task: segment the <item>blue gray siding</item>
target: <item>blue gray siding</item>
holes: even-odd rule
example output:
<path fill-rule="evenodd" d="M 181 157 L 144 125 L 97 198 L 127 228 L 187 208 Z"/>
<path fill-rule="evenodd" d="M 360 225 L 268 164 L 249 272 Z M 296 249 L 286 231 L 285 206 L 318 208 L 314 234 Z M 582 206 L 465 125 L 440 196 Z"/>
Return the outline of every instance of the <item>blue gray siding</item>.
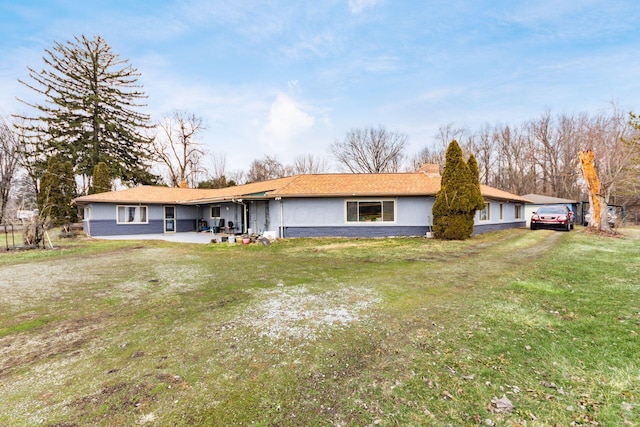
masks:
<path fill-rule="evenodd" d="M 363 238 L 401 236 L 423 236 L 432 228 L 425 226 L 357 226 L 353 227 L 349 226 L 334 227 L 327 226 L 323 227 L 284 227 L 284 237 L 290 238 L 299 237 L 358 237 Z"/>
<path fill-rule="evenodd" d="M 328 226 L 339 227 L 350 226 L 357 227 L 372 226 L 368 224 L 354 224 L 346 222 L 346 200 L 396 200 L 396 216 L 393 226 L 422 226 L 429 224 L 434 197 L 402 197 L 396 198 L 390 197 L 370 198 L 354 197 L 352 198 L 309 198 L 285 199 L 281 201 L 284 224 L 288 227 L 324 227 Z M 272 227 L 281 224 L 280 207 L 276 201 L 276 209 L 271 210 L 272 220 Z M 378 227 L 390 225 L 389 223 L 382 224 Z"/>
<path fill-rule="evenodd" d="M 523 220 L 518 222 L 507 222 L 490 224 L 490 223 L 485 224 L 475 225 L 473 234 L 480 234 L 488 232 L 497 231 L 507 229 L 518 228 L 522 228 L 526 227 L 526 221 Z"/>
<path fill-rule="evenodd" d="M 104 236 L 134 234 L 151 234 L 164 233 L 164 216 L 163 205 L 139 204 L 147 207 L 147 212 L 149 220 L 147 224 L 118 224 L 116 220 L 117 212 L 117 206 L 125 204 L 94 204 L 91 205 L 91 218 L 83 220 L 83 230 L 88 234 L 94 236 Z M 181 232 L 196 231 L 196 206 L 184 206 L 176 205 L 176 231 Z"/>
<path fill-rule="evenodd" d="M 245 202 L 248 210 L 248 223 L 246 227 L 257 233 L 272 231 L 279 237 L 323 237 L 327 236 L 348 237 L 422 236 L 431 230 L 434 197 L 390 197 L 370 198 L 354 197 L 352 198 L 290 198 L 264 201 L 258 200 Z M 133 234 L 155 234 L 164 232 L 163 221 L 163 205 L 147 204 L 149 220 L 149 224 L 116 224 L 116 204 L 93 204 L 91 218 L 84 221 L 85 231 L 94 236 Z M 346 221 L 346 200 L 392 200 L 396 201 L 395 222 L 368 222 L 354 223 Z M 488 200 L 491 204 L 490 220 L 480 221 L 476 214 L 474 234 L 510 228 L 525 227 L 525 219 L 515 219 L 515 206 L 514 202 Z M 210 216 L 210 205 L 194 206 L 186 206 L 176 205 L 176 232 L 196 231 L 196 219 L 204 219 L 211 227 L 218 224 Z M 242 204 L 225 202 L 218 204 L 221 208 L 221 216 L 226 222 L 234 221 L 236 233 L 243 232 L 243 223 Z M 500 206 L 501 202 L 503 206 L 503 215 L 500 219 Z"/>

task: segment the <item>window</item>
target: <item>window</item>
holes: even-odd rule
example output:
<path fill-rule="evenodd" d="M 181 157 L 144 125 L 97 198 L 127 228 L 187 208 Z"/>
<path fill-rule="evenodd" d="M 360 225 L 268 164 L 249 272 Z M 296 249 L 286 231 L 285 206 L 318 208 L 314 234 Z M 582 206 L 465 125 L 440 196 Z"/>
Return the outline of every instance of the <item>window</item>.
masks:
<path fill-rule="evenodd" d="M 147 210 L 147 206 L 117 206 L 117 224 L 148 224 Z"/>
<path fill-rule="evenodd" d="M 221 216 L 221 207 L 219 206 L 211 206 L 211 210 L 210 215 L 211 218 L 220 218 Z"/>
<path fill-rule="evenodd" d="M 395 222 L 395 201 L 391 200 L 363 200 L 361 201 L 346 201 L 346 214 L 347 222 Z"/>
<path fill-rule="evenodd" d="M 490 203 L 485 203 L 485 205 L 484 209 L 480 210 L 479 213 L 479 220 L 482 221 L 489 221 L 490 219 Z"/>
<path fill-rule="evenodd" d="M 515 219 L 521 219 L 523 218 L 522 211 L 522 205 L 518 204 L 517 204 L 513 207 L 515 207 Z"/>
<path fill-rule="evenodd" d="M 499 205 L 499 218 L 501 222 L 504 218 L 504 205 L 505 204 L 501 203 Z"/>

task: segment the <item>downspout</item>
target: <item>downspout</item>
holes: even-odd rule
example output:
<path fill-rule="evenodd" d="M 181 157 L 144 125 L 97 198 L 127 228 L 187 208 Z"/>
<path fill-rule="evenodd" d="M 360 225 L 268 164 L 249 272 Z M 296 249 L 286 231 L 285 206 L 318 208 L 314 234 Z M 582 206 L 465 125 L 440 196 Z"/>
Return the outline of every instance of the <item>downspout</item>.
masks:
<path fill-rule="evenodd" d="M 279 234 L 279 238 L 284 238 L 284 224 L 283 207 L 283 203 L 281 197 L 276 197 L 275 200 L 279 201 L 280 211 L 280 219 Z"/>
<path fill-rule="evenodd" d="M 92 211 L 92 206 L 90 206 L 89 209 L 89 217 L 86 221 L 87 225 L 87 230 L 86 234 L 90 237 L 91 237 L 91 229 Z M 84 208 L 83 209 L 84 211 Z"/>

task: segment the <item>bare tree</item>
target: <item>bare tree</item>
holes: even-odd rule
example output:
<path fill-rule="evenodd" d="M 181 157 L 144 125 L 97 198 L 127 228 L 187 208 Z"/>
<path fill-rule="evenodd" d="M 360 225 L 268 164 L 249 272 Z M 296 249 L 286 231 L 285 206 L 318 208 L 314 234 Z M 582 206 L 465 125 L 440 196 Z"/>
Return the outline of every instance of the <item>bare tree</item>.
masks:
<path fill-rule="evenodd" d="M 596 114 L 553 115 L 547 110 L 539 118 L 518 124 L 483 125 L 475 134 L 451 124 L 440 127 L 434 138 L 434 148 L 425 148 L 412 158 L 413 170 L 425 163 L 443 163 L 441 146 L 445 146 L 450 138 L 457 138 L 464 142 L 459 144 L 465 155 L 472 152 L 477 160 L 480 178 L 482 183 L 518 194 L 536 193 L 576 200 L 585 200 L 586 194 L 583 189 L 585 182 L 580 171 L 579 151 L 593 150 L 597 173 L 601 182 L 604 210 L 608 204 L 624 204 L 628 207 L 640 203 L 640 119 L 636 116 L 623 114 L 614 105 L 612 110 Z"/>
<path fill-rule="evenodd" d="M 24 123 L 24 119 L 15 118 L 14 133 L 18 139 L 19 149 L 19 166 L 25 170 L 32 187 L 34 193 L 39 193 L 39 184 L 46 168 L 47 158 L 44 152 L 38 149 L 37 143 L 34 143 L 35 135 L 24 128 L 28 127 Z"/>
<path fill-rule="evenodd" d="M 387 131 L 383 126 L 377 128 L 355 129 L 350 130 L 342 141 L 336 141 L 331 147 L 331 151 L 341 166 L 353 173 L 372 173 L 395 172 L 400 170 L 404 156 L 404 151 L 407 144 L 407 136 L 397 131 Z"/>
<path fill-rule="evenodd" d="M 411 157 L 407 170 L 411 171 L 415 171 L 425 164 L 437 164 L 444 168 L 446 151 L 451 141 L 456 140 L 466 157 L 475 151 L 474 140 L 474 135 L 470 133 L 467 128 L 459 127 L 455 127 L 453 123 L 439 127 L 437 132 L 434 136 L 435 143 L 432 147 L 424 146 L 418 153 Z"/>
<path fill-rule="evenodd" d="M 235 186 L 235 184 L 247 183 L 245 170 L 244 171 L 240 169 L 236 169 L 238 170 L 233 170 L 226 173 L 225 177 L 226 177 L 228 182 L 233 182 Z"/>
<path fill-rule="evenodd" d="M 11 196 L 17 210 L 33 210 L 37 208 L 37 194 L 34 187 L 32 178 L 26 173 L 20 173 L 17 177 L 12 185 L 12 192 Z"/>
<path fill-rule="evenodd" d="M 473 143 L 469 150 L 475 155 L 478 164 L 479 174 L 479 179 L 482 184 L 490 185 L 490 180 L 498 157 L 495 149 L 496 145 L 492 130 L 489 125 L 484 125 L 478 132 L 473 140 Z"/>
<path fill-rule="evenodd" d="M 293 174 L 314 174 L 323 173 L 328 170 L 328 164 L 325 158 L 315 156 L 311 154 L 305 155 L 300 155 L 295 158 L 291 170 Z"/>
<path fill-rule="evenodd" d="M 171 115 L 164 117 L 159 124 L 160 133 L 154 141 L 154 148 L 153 153 L 167 170 L 169 185 L 176 187 L 184 185 L 193 186 L 197 184 L 199 175 L 202 171 L 201 165 L 205 150 L 197 140 L 198 134 L 205 129 L 202 118 L 186 111 L 174 111 Z"/>
<path fill-rule="evenodd" d="M 456 140 L 464 152 L 464 147 L 467 143 L 470 135 L 469 129 L 462 127 L 456 127 L 453 122 L 439 127 L 435 137 L 436 145 L 445 153 L 451 141 Z"/>
<path fill-rule="evenodd" d="M 497 166 L 494 172 L 494 177 L 491 184 L 508 191 L 518 194 L 534 193 L 537 180 L 534 150 L 529 135 L 521 128 L 504 125 L 495 127 L 493 135 L 493 142 L 499 154 L 497 161 Z"/>
<path fill-rule="evenodd" d="M 545 111 L 540 118 L 529 123 L 529 131 L 533 141 L 536 146 L 536 162 L 540 169 L 542 176 L 541 175 L 542 194 L 557 196 L 557 178 L 559 174 L 559 164 L 561 157 L 559 153 L 560 149 L 557 143 L 557 130 L 554 126 L 553 119 L 550 111 Z"/>
<path fill-rule="evenodd" d="M 209 166 L 207 169 L 207 179 L 216 179 L 227 175 L 227 159 L 226 154 L 213 153 L 207 158 L 210 160 L 208 164 Z"/>
<path fill-rule="evenodd" d="M 613 114 L 609 115 L 602 114 L 591 118 L 587 123 L 582 144 L 583 152 L 592 152 L 593 162 L 600 186 L 596 194 L 600 199 L 600 215 L 592 211 L 590 226 L 606 230 L 608 226 L 607 215 L 607 208 L 610 203 L 615 200 L 615 196 L 628 179 L 633 180 L 633 176 L 638 173 L 638 162 L 640 154 L 640 145 L 638 141 L 638 130 L 634 121 L 635 116 L 631 114 L 630 119 L 613 105 Z M 588 185 L 592 199 L 594 189 Z M 597 209 L 597 205 L 592 204 L 591 206 Z M 585 180 L 589 183 L 585 175 Z"/>
<path fill-rule="evenodd" d="M 0 116 L 0 223 L 4 222 L 6 209 L 10 194 L 14 175 L 18 167 L 20 155 L 19 144 L 18 138 L 13 129 L 11 124 L 7 122 L 4 118 Z"/>
<path fill-rule="evenodd" d="M 629 153 L 628 158 L 628 163 L 623 173 L 624 175 L 620 181 L 619 190 L 620 201 L 629 205 L 633 205 L 640 210 L 640 117 L 630 112 L 630 118 L 629 122 L 632 128 L 631 134 L 623 140 Z"/>
<path fill-rule="evenodd" d="M 247 174 L 247 183 L 264 181 L 283 177 L 287 175 L 287 171 L 283 165 L 274 157 L 267 156 L 262 159 L 257 159 L 253 161 Z"/>
<path fill-rule="evenodd" d="M 425 164 L 437 164 L 443 167 L 445 162 L 445 152 L 438 148 L 435 149 L 427 147 L 424 147 L 415 155 L 411 158 L 409 167 L 408 168 L 409 171 L 416 171 Z"/>
<path fill-rule="evenodd" d="M 240 176 L 238 180 L 228 174 L 226 167 L 226 155 L 213 153 L 208 158 L 208 165 L 204 169 L 206 180 L 198 182 L 197 188 L 223 188 L 237 185 L 241 182 L 242 176 L 242 172 L 240 172 Z"/>

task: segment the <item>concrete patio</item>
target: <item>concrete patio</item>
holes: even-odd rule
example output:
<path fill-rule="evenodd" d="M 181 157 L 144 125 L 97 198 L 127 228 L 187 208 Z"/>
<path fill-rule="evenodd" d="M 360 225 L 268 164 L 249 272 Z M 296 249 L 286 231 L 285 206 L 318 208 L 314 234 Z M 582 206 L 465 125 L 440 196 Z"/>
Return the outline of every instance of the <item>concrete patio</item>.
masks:
<path fill-rule="evenodd" d="M 103 236 L 93 237 L 94 239 L 117 240 L 161 240 L 180 243 L 209 244 L 212 240 L 217 238 L 218 234 L 214 234 L 210 232 L 182 232 L 180 233 L 168 233 L 127 235 Z"/>

